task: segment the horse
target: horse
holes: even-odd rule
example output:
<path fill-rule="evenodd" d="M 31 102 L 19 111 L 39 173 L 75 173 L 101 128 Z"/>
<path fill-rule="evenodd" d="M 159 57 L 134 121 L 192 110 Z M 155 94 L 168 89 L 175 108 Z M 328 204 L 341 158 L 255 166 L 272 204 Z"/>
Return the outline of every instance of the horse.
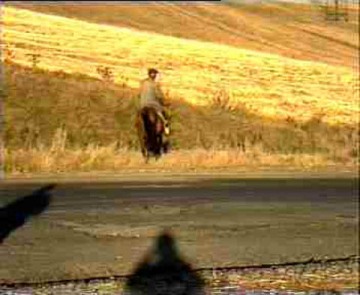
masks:
<path fill-rule="evenodd" d="M 140 142 L 141 152 L 147 163 L 148 159 L 149 161 L 150 156 L 154 156 L 157 161 L 163 153 L 167 153 L 169 150 L 169 143 L 166 137 L 169 133 L 169 126 L 164 126 L 163 121 L 159 117 L 155 109 L 151 107 L 144 107 L 137 112 L 135 126 L 136 126 L 139 142 Z"/>

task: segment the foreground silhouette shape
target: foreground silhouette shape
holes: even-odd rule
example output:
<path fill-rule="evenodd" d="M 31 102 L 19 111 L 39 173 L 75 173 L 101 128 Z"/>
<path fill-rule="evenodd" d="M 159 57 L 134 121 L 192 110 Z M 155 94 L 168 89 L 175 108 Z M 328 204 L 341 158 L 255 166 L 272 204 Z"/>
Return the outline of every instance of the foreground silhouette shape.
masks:
<path fill-rule="evenodd" d="M 134 295 L 204 295 L 204 282 L 201 277 L 194 273 L 190 265 L 182 260 L 179 256 L 176 248 L 175 241 L 169 232 L 165 231 L 157 238 L 155 249 L 145 256 L 144 260 L 139 265 L 133 274 L 128 279 L 125 289 L 125 294 Z"/>
<path fill-rule="evenodd" d="M 49 191 L 53 189 L 56 186 L 54 184 L 50 184 L 35 191 L 30 195 L 20 198 L 0 209 L 0 244 L 14 231 L 26 223 L 28 219 L 34 216 L 41 214 L 48 206 L 50 204 L 51 198 Z"/>

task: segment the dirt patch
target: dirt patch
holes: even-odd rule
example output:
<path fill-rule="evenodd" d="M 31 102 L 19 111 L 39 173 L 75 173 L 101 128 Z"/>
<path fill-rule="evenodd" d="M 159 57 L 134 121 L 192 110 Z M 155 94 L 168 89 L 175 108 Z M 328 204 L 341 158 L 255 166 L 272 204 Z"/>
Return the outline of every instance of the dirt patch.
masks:
<path fill-rule="evenodd" d="M 151 238 L 156 236 L 158 232 L 158 227 L 154 226 L 143 226 L 133 227 L 129 228 L 128 226 L 121 226 L 114 224 L 100 224 L 88 226 L 72 222 L 68 222 L 64 221 L 65 222 L 59 222 L 58 225 L 63 226 L 69 228 L 75 232 L 83 233 L 97 238 L 108 237 L 130 238 L 134 238 L 145 237 Z"/>

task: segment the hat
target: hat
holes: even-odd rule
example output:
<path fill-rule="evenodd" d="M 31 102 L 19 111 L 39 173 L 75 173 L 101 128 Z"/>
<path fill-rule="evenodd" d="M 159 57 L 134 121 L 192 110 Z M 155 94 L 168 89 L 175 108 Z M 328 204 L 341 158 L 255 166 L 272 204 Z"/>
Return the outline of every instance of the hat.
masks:
<path fill-rule="evenodd" d="M 158 70 L 154 68 L 150 68 L 149 70 L 148 68 L 148 73 L 149 75 L 153 73 L 157 74 L 160 72 Z"/>

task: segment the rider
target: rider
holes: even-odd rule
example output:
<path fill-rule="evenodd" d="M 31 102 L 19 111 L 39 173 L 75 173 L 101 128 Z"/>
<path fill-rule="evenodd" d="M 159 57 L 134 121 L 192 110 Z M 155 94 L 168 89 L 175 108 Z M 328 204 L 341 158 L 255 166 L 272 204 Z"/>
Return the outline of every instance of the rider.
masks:
<path fill-rule="evenodd" d="M 149 107 L 153 107 L 156 111 L 159 117 L 163 121 L 165 128 L 165 133 L 168 133 L 168 122 L 166 118 L 165 109 L 165 101 L 164 103 L 165 98 L 163 93 L 160 87 L 159 83 L 157 83 L 157 79 L 159 72 L 157 69 L 151 68 L 148 71 L 148 78 L 141 81 L 140 88 L 140 108 Z"/>

